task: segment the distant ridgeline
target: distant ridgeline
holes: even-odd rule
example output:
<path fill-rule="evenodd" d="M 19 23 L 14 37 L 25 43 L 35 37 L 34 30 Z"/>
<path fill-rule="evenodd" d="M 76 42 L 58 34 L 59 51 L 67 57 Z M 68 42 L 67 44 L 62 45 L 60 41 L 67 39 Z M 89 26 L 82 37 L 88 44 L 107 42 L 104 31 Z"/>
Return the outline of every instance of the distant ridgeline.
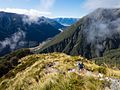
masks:
<path fill-rule="evenodd" d="M 69 26 L 76 23 L 79 19 L 80 18 L 55 18 L 54 20 L 65 26 Z"/>

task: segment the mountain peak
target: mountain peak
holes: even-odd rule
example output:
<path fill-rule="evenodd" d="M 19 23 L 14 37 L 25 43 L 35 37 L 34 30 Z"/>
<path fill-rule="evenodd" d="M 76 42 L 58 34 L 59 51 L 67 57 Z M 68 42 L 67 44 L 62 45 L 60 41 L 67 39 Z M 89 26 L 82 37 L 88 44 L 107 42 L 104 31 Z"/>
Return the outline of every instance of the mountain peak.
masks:
<path fill-rule="evenodd" d="M 84 56 L 88 58 L 92 58 L 96 57 L 103 56 L 104 52 L 108 51 L 109 50 L 118 48 L 120 45 L 120 27 L 119 29 L 120 23 L 120 9 L 102 9 L 100 8 L 82 18 L 75 24 L 68 28 L 68 30 L 67 30 L 62 33 L 58 35 L 41 48 L 38 52 L 64 52 L 71 55 L 80 55 Z"/>
<path fill-rule="evenodd" d="M 109 8 L 99 8 L 97 9 L 91 13 L 86 16 L 91 17 L 93 17 L 95 19 L 99 19 L 104 18 L 111 19 L 111 17 L 114 18 L 116 18 L 116 16 L 120 15 L 120 8 L 111 8 L 113 9 Z"/>

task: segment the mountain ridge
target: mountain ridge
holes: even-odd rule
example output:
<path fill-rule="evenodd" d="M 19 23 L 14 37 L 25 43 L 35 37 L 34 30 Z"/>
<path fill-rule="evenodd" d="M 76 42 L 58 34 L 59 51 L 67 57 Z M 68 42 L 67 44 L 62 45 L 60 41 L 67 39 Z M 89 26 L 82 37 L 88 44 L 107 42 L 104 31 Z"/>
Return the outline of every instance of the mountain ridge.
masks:
<path fill-rule="evenodd" d="M 36 17 L 27 16 L 22 14 L 10 13 L 4 12 L 0 12 L 0 37 L 1 35 L 0 42 L 0 56 L 4 55 L 14 50 L 22 48 L 26 48 L 33 47 L 39 45 L 39 43 L 40 43 L 58 34 L 59 32 L 60 34 L 59 28 L 63 28 L 64 26 L 55 21 L 54 20 L 43 17 L 38 18 Z"/>
<path fill-rule="evenodd" d="M 89 61 L 86 59 L 82 57 L 78 56 L 70 56 L 63 53 L 49 53 L 47 54 L 37 54 L 31 55 L 24 57 L 21 59 L 19 59 L 19 65 L 18 65 L 4 76 L 0 78 L 0 89 L 3 90 L 7 89 L 8 90 L 18 90 L 22 89 L 26 90 L 27 89 L 34 90 L 38 89 L 43 90 L 60 90 L 61 88 L 64 90 L 64 89 L 81 90 L 81 89 L 86 90 L 97 90 L 102 90 L 106 88 L 110 88 L 110 90 L 115 89 L 111 86 L 114 85 L 114 81 L 116 81 L 115 85 L 118 85 L 114 88 L 119 88 L 119 81 L 120 71 L 114 70 L 101 66 L 96 65 L 96 64 L 91 61 Z M 77 63 L 80 62 L 81 60 L 84 64 L 85 65 L 84 72 L 79 73 L 78 66 L 77 68 Z"/>
<path fill-rule="evenodd" d="M 81 55 L 86 57 L 87 58 L 92 58 L 102 56 L 105 51 L 113 49 L 119 48 L 120 44 L 119 42 L 120 40 L 120 35 L 119 30 L 120 32 L 119 23 L 120 13 L 120 9 L 98 9 L 93 12 L 87 15 L 82 18 L 75 24 L 74 24 L 65 31 L 61 33 L 55 37 L 45 45 L 36 52 L 40 53 L 54 52 L 63 52 L 72 55 Z M 109 12 L 109 14 L 107 13 L 105 12 Z"/>

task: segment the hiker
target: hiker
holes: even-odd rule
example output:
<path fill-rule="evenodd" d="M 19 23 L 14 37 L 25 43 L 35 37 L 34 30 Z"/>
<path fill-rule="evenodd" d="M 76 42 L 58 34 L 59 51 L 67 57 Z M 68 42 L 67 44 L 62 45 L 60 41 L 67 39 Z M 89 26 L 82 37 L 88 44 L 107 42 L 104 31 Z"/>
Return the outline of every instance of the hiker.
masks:
<path fill-rule="evenodd" d="M 78 63 L 78 67 L 79 71 L 83 71 L 84 70 L 84 66 L 83 61 L 82 63 Z"/>

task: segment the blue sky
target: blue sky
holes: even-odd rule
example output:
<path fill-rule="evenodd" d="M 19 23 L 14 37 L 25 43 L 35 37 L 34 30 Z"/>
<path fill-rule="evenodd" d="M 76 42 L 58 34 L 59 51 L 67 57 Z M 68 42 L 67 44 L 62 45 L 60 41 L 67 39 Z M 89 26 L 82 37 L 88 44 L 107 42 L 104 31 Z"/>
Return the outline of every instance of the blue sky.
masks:
<path fill-rule="evenodd" d="M 0 10 L 3 11 L 13 12 L 18 13 L 29 14 L 33 15 L 32 14 L 36 15 L 36 14 L 44 16 L 53 17 L 77 17 L 79 18 L 94 10 L 98 8 L 104 7 L 105 8 L 116 8 L 120 7 L 120 0 L 0 0 Z"/>

